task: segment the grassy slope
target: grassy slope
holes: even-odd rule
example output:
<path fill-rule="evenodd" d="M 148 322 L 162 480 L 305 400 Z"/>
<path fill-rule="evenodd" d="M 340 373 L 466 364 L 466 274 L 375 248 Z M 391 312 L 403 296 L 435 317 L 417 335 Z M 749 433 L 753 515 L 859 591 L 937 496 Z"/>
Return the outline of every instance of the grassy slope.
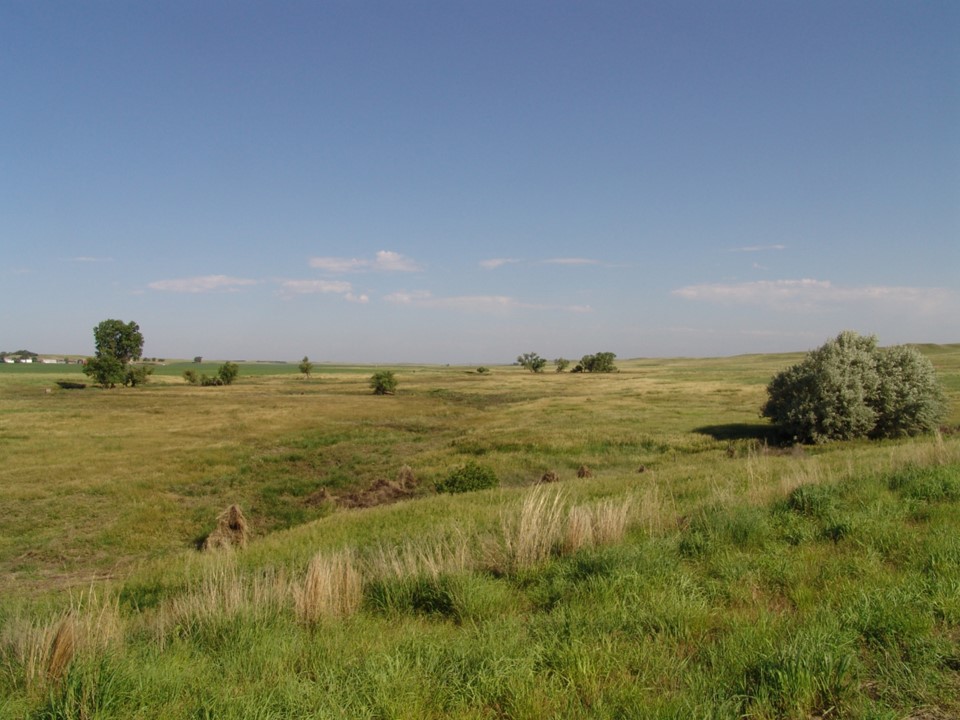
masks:
<path fill-rule="evenodd" d="M 169 376 L 142 390 L 50 392 L 49 372 L 0 374 L 0 445 L 5 455 L 0 484 L 0 570 L 7 579 L 0 600 L 3 639 L 0 715 L 46 710 L 62 716 L 103 701 L 103 716 L 172 716 L 371 716 L 709 716 L 805 717 L 839 707 L 850 716 L 895 717 L 927 705 L 954 714 L 960 584 L 958 532 L 957 441 L 842 445 L 786 457 L 759 453 L 753 439 L 765 433 L 756 416 L 767 378 L 796 357 L 770 356 L 714 360 L 630 361 L 616 377 L 534 376 L 506 367 L 482 377 L 460 368 L 401 369 L 401 395 L 378 399 L 365 394 L 369 369 L 311 379 L 246 373 L 234 388 L 189 388 Z M 594 507 L 603 498 L 631 506 L 628 541 L 595 544 L 522 570 L 489 560 L 489 546 L 504 543 L 503 517 L 548 468 L 560 472 L 563 506 Z M 304 502 L 315 489 L 363 485 L 409 463 L 425 484 L 469 457 L 495 466 L 508 489 L 456 498 L 439 497 L 366 511 L 330 512 Z M 62 604 L 63 593 L 105 574 L 118 579 L 77 616 L 101 615 L 100 646 L 77 657 L 63 680 L 31 677 L 12 647 L 52 631 L 39 607 Z M 299 622 L 291 600 L 311 555 L 351 547 L 364 580 L 360 614 L 320 627 Z M 187 548 L 210 528 L 217 511 L 236 500 L 248 511 L 260 539 L 233 560 L 198 558 Z M 385 573 L 376 553 L 407 545 L 417 537 L 447 559 L 424 581 Z M 960 347 L 928 348 L 952 396 L 956 425 Z M 811 505 L 783 500 L 798 484 L 827 488 Z M 902 482 L 897 467 L 934 462 L 931 476 Z M 274 597 L 256 584 L 269 575 L 283 591 Z M 594 479 L 573 478 L 580 463 L 595 469 Z"/>

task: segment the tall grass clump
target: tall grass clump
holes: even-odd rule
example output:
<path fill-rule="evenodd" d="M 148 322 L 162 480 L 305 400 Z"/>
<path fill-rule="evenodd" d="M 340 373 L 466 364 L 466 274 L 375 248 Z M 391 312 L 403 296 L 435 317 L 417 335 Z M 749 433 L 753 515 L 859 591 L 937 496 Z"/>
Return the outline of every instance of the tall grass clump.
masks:
<path fill-rule="evenodd" d="M 13 687 L 21 688 L 29 695 L 40 695 L 60 686 L 77 659 L 100 656 L 123 643 L 125 632 L 116 600 L 99 596 L 92 590 L 80 595 L 63 614 L 48 620 L 33 619 L 17 616 L 7 619 L 0 631 L 0 671 L 11 679 Z"/>
<path fill-rule="evenodd" d="M 188 639 L 218 643 L 237 626 L 259 627 L 270 622 L 289 607 L 291 590 L 286 572 L 265 570 L 255 574 L 246 574 L 240 571 L 234 555 L 216 556 L 217 562 L 204 564 L 201 578 L 192 588 L 171 597 L 160 606 L 150 622 L 156 643 L 163 648 L 173 639 Z"/>
<path fill-rule="evenodd" d="M 320 552 L 311 560 L 302 583 L 294 589 L 294 603 L 297 616 L 302 622 L 313 623 L 326 619 L 349 617 L 359 608 L 362 601 L 363 582 L 353 552 L 346 550 L 342 550 L 329 555 Z"/>
<path fill-rule="evenodd" d="M 399 579 L 407 577 L 425 576 L 435 578 L 447 573 L 460 573 L 474 568 L 477 562 L 471 541 L 464 535 L 457 533 L 448 538 L 425 538 L 410 540 L 398 546 L 389 547 L 382 544 L 376 546 L 365 554 L 363 565 L 366 576 L 375 579 Z"/>
<path fill-rule="evenodd" d="M 563 549 L 567 552 L 574 552 L 583 547 L 591 547 L 599 545 L 609 545 L 621 542 L 624 538 L 630 517 L 633 503 L 631 498 L 618 501 L 612 498 L 590 506 L 575 506 L 569 509 L 563 541 Z"/>
<path fill-rule="evenodd" d="M 563 541 L 567 514 L 562 493 L 549 491 L 540 486 L 536 486 L 526 494 L 518 511 L 505 513 L 501 521 L 501 537 L 492 562 L 495 569 L 508 573 L 533 568 L 549 560 L 555 550 Z"/>

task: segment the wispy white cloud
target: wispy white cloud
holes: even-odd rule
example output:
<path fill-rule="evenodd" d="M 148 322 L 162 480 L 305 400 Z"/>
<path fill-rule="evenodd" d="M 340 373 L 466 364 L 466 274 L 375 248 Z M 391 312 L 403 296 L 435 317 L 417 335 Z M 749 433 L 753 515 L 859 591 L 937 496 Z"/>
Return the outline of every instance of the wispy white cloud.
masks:
<path fill-rule="evenodd" d="M 309 260 L 310 267 L 333 273 L 342 273 L 355 272 L 364 269 L 369 261 L 365 261 L 357 259 L 330 257 L 314 257 Z"/>
<path fill-rule="evenodd" d="M 411 259 L 393 251 L 378 251 L 373 262 L 372 266 L 374 270 L 389 272 L 416 272 L 422 269 L 420 265 Z"/>
<path fill-rule="evenodd" d="M 557 265 L 574 267 L 579 266 L 605 266 L 612 267 L 612 265 L 596 259 L 579 257 L 560 257 L 538 260 L 532 260 L 528 261 L 514 258 L 493 258 L 480 261 L 480 266 L 485 269 L 491 270 L 499 268 L 509 264 L 538 265 Z"/>
<path fill-rule="evenodd" d="M 919 311 L 932 311 L 950 301 L 956 294 L 947 289 L 898 286 L 840 286 L 827 281 L 812 279 L 785 279 L 770 281 L 759 281 L 729 284 L 706 284 L 686 286 L 672 291 L 673 295 L 690 300 L 732 304 L 766 305 L 780 308 L 809 309 L 840 304 L 865 303 L 886 303 L 912 307 Z"/>
<path fill-rule="evenodd" d="M 385 272 L 416 272 L 422 269 L 418 263 L 407 257 L 392 251 L 378 251 L 373 258 L 314 257 L 309 259 L 309 265 L 313 268 L 332 273 L 345 273 L 370 271 Z"/>
<path fill-rule="evenodd" d="M 106 263 L 115 261 L 112 257 L 81 256 L 77 256 L 66 259 L 70 262 L 83 263 Z"/>
<path fill-rule="evenodd" d="M 482 268 L 492 270 L 504 266 L 504 265 L 520 263 L 522 260 L 511 258 L 493 258 L 491 259 L 483 260 L 479 263 Z"/>
<path fill-rule="evenodd" d="M 307 280 L 291 280 L 279 280 L 280 289 L 278 293 L 281 297 L 288 298 L 298 295 L 327 294 L 335 294 L 339 295 L 349 302 L 362 303 L 367 303 L 370 299 L 368 295 L 355 293 L 353 286 L 350 282 L 344 281 L 311 279 Z"/>
<path fill-rule="evenodd" d="M 323 294 L 332 293 L 343 294 L 350 293 L 353 289 L 351 283 L 344 281 L 312 280 L 280 280 L 280 285 L 283 292 L 291 294 Z"/>
<path fill-rule="evenodd" d="M 241 287 L 258 284 L 258 280 L 231 277 L 223 275 L 210 275 L 196 277 L 177 279 L 161 280 L 149 283 L 148 288 L 155 290 L 182 293 L 235 292 Z"/>
<path fill-rule="evenodd" d="M 391 303 L 405 305 L 417 303 L 424 303 L 431 300 L 433 297 L 429 291 L 398 291 L 384 296 L 384 300 Z"/>
<path fill-rule="evenodd" d="M 567 258 L 553 258 L 541 261 L 545 264 L 551 264 L 571 266 L 596 265 L 602 264 L 601 261 L 595 259 L 575 257 L 571 257 Z"/>
<path fill-rule="evenodd" d="M 737 253 L 750 253 L 772 251 L 780 251 L 785 250 L 787 246 L 783 244 L 771 244 L 769 245 L 762 245 L 744 246 L 733 248 L 729 248 L 726 252 Z"/>
<path fill-rule="evenodd" d="M 386 301 L 394 304 L 428 308 L 452 309 L 468 312 L 504 312 L 514 310 L 556 310 L 581 313 L 591 312 L 592 308 L 587 305 L 553 305 L 522 302 L 510 296 L 496 295 L 435 296 L 428 291 L 401 291 L 385 296 Z"/>

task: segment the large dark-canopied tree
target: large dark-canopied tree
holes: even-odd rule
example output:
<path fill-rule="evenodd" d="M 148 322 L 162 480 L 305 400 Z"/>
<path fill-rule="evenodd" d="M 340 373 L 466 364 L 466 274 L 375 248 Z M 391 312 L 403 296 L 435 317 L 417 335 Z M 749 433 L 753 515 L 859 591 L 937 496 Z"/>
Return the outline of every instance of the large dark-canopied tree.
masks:
<path fill-rule="evenodd" d="M 94 328 L 95 356 L 87 361 L 84 372 L 103 387 L 113 387 L 120 383 L 133 385 L 140 384 L 146 381 L 147 372 L 141 372 L 136 369 L 128 369 L 128 365 L 142 356 L 144 338 L 137 323 L 133 322 L 126 323 L 120 320 L 110 319 L 101 322 Z"/>

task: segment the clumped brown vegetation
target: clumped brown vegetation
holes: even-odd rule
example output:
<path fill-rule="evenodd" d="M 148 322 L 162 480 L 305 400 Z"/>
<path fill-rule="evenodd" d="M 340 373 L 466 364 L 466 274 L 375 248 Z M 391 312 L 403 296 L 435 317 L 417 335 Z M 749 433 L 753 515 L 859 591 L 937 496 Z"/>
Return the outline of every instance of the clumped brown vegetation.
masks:
<path fill-rule="evenodd" d="M 407 464 L 399 469 L 395 480 L 380 478 L 376 479 L 365 489 L 344 494 L 336 499 L 337 506 L 347 508 L 364 508 L 391 503 L 410 498 L 415 494 L 418 484 L 412 469 Z"/>
<path fill-rule="evenodd" d="M 217 527 L 207 537 L 204 541 L 202 549 L 206 551 L 227 548 L 241 548 L 246 546 L 250 535 L 250 530 L 248 522 L 239 506 L 233 503 L 217 517 Z"/>

